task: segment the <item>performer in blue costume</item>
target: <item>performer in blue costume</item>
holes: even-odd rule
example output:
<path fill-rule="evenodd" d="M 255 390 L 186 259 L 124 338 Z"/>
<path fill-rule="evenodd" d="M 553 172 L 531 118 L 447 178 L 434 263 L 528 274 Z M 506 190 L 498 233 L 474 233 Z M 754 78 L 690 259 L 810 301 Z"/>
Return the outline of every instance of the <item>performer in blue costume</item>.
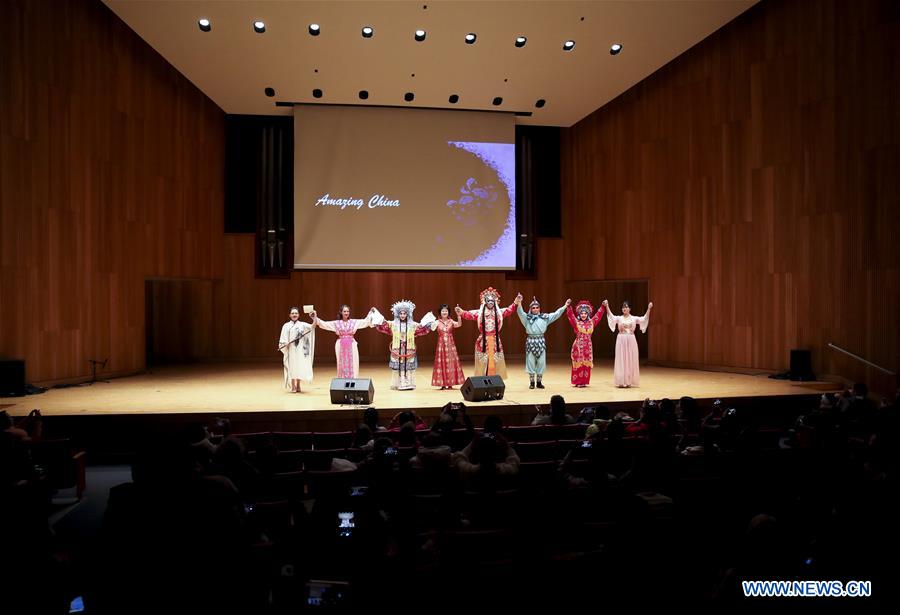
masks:
<path fill-rule="evenodd" d="M 565 304 L 552 313 L 541 313 L 539 303 L 535 297 L 530 305 L 529 313 L 525 313 L 520 304 L 517 307 L 517 313 L 526 331 L 527 336 L 525 348 L 526 354 L 526 370 L 530 378 L 530 389 L 539 388 L 543 390 L 542 377 L 546 367 L 546 342 L 544 336 L 549 325 L 561 317 L 566 309 L 571 303 L 571 299 L 567 299 Z"/>

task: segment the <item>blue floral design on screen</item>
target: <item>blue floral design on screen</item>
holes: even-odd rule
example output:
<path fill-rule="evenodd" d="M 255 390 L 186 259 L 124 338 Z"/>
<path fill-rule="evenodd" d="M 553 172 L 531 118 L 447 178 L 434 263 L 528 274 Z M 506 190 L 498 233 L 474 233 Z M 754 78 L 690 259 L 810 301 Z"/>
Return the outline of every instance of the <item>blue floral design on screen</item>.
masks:
<path fill-rule="evenodd" d="M 480 215 L 485 215 L 497 206 L 500 191 L 506 191 L 510 205 L 504 230 L 493 244 L 472 260 L 459 261 L 456 265 L 463 267 L 515 267 L 515 144 L 451 141 L 447 144 L 466 151 L 476 156 L 485 164 L 495 170 L 503 186 L 479 185 L 474 178 L 469 178 L 460 189 L 460 195 L 455 199 L 448 200 L 447 204 L 458 221 L 468 227 L 477 225 Z"/>
<path fill-rule="evenodd" d="M 453 217 L 467 227 L 475 226 L 479 221 L 479 212 L 493 210 L 498 199 L 498 194 L 495 185 L 480 186 L 475 178 L 469 178 L 460 190 L 461 195 L 457 200 L 448 200 L 447 205 L 452 211 Z"/>

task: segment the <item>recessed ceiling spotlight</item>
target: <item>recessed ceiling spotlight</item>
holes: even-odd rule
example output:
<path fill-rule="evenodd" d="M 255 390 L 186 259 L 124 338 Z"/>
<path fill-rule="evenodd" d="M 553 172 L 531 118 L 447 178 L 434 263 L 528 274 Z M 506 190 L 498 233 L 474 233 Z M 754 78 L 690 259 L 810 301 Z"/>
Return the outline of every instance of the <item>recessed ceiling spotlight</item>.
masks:
<path fill-rule="evenodd" d="M 451 104 L 455 104 L 459 101 L 459 96 L 457 94 L 453 94 L 449 96 L 448 102 Z"/>
<path fill-rule="evenodd" d="M 474 44 L 476 40 L 477 36 L 475 33 L 469 33 L 465 35 L 465 42 L 468 44 Z"/>
<path fill-rule="evenodd" d="M 503 101 L 502 97 L 498 97 L 493 98 L 492 104 L 495 106 L 499 106 L 501 105 Z"/>
<path fill-rule="evenodd" d="M 320 33 L 320 28 L 319 24 L 313 23 L 308 26 L 308 31 L 310 35 L 314 36 L 318 36 Z"/>
<path fill-rule="evenodd" d="M 404 96 L 404 100 L 407 102 L 412 102 L 414 99 L 415 95 L 411 92 L 407 92 Z"/>
<path fill-rule="evenodd" d="M 362 100 L 367 100 L 369 96 L 369 92 L 366 90 L 360 90 L 358 94 L 359 98 Z"/>
<path fill-rule="evenodd" d="M 425 40 L 426 36 L 426 31 L 420 29 L 415 31 L 414 36 L 415 40 L 420 42 Z"/>
<path fill-rule="evenodd" d="M 312 93 L 313 97 L 319 99 L 317 98 L 322 98 L 323 94 L 323 90 L 317 88 L 312 91 Z"/>
<path fill-rule="evenodd" d="M 524 47 L 527 41 L 527 38 L 523 36 L 518 36 L 515 40 L 515 47 L 519 48 Z"/>
<path fill-rule="evenodd" d="M 535 106 L 537 108 L 542 108 L 544 107 L 546 103 L 545 99 L 540 99 L 536 101 Z"/>
<path fill-rule="evenodd" d="M 575 41 L 571 40 L 566 40 L 563 46 L 563 50 L 566 51 L 571 51 L 575 46 Z"/>
<path fill-rule="evenodd" d="M 372 37 L 374 33 L 374 29 L 370 26 L 366 26 L 362 28 L 361 33 L 364 38 L 370 38 Z"/>
<path fill-rule="evenodd" d="M 268 97 L 273 97 L 275 96 L 275 92 L 274 88 L 270 87 L 266 87 L 264 90 L 265 95 Z"/>
<path fill-rule="evenodd" d="M 201 31 L 206 32 L 211 31 L 211 23 L 209 19 L 205 18 L 200 18 L 198 21 L 198 26 Z"/>
<path fill-rule="evenodd" d="M 612 55 L 616 55 L 621 52 L 621 51 L 623 47 L 622 45 L 618 43 L 614 43 L 610 48 L 610 54 Z"/>
<path fill-rule="evenodd" d="M 253 24 L 254 31 L 258 33 L 264 33 L 266 29 L 265 23 L 262 21 L 255 21 Z"/>

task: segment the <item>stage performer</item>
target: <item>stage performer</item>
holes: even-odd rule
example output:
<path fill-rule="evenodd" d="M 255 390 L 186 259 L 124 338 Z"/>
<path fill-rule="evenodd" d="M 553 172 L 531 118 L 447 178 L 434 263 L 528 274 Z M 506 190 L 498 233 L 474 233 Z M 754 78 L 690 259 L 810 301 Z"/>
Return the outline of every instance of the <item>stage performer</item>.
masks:
<path fill-rule="evenodd" d="M 540 304 L 535 296 L 530 304 L 527 315 L 518 302 L 516 310 L 520 320 L 525 328 L 526 334 L 525 352 L 526 356 L 525 366 L 530 380 L 530 389 L 538 388 L 543 389 L 542 377 L 546 369 L 546 345 L 545 334 L 549 325 L 561 317 L 563 313 L 571 304 L 571 299 L 567 299 L 565 304 L 552 313 L 541 313 Z"/>
<path fill-rule="evenodd" d="M 314 332 L 314 325 L 299 321 L 300 313 L 298 308 L 292 307 L 289 314 L 289 321 L 283 325 L 279 341 L 278 350 L 283 354 L 284 386 L 292 392 L 297 393 L 301 392 L 300 381 L 303 380 L 310 384 L 313 378 Z"/>
<path fill-rule="evenodd" d="M 576 387 L 584 387 L 590 384 L 591 373 L 593 365 L 592 336 L 594 329 L 602 320 L 605 308 L 602 304 L 594 315 L 592 304 L 586 300 L 581 300 L 573 310 L 571 306 L 567 307 L 567 317 L 576 334 L 571 351 L 572 368 L 571 373 L 571 384 Z"/>
<path fill-rule="evenodd" d="M 416 388 L 415 374 L 418 364 L 415 341 L 415 337 L 425 335 L 432 330 L 431 326 L 435 319 L 433 313 L 429 312 L 424 316 L 421 323 L 416 323 L 413 319 L 415 304 L 408 300 L 402 300 L 393 304 L 391 309 L 394 321 L 386 321 L 376 309 L 372 319 L 376 326 L 376 330 L 385 334 L 391 336 L 389 366 L 392 371 L 392 381 L 391 388 L 397 390 L 412 390 Z"/>
<path fill-rule="evenodd" d="M 471 310 L 463 310 L 458 304 L 455 309 L 457 314 L 463 319 L 477 321 L 479 333 L 475 343 L 475 352 L 474 371 L 477 376 L 499 375 L 503 379 L 507 379 L 507 372 L 500 334 L 504 318 L 510 316 L 521 302 L 522 297 L 519 293 L 514 302 L 502 310 L 496 306 L 500 298 L 500 292 L 490 286 L 480 293 L 481 306 L 477 309 Z"/>
<path fill-rule="evenodd" d="M 449 318 L 449 308 L 448 304 L 442 304 L 439 310 L 440 318 L 435 320 L 432 326 L 438 333 L 438 338 L 435 355 L 431 386 L 439 386 L 442 390 L 451 389 L 456 385 L 464 384 L 465 378 L 459 360 L 452 330 L 461 326 L 461 320 L 459 315 L 455 321 Z"/>
<path fill-rule="evenodd" d="M 638 326 L 642 332 L 646 332 L 649 322 L 650 313 L 653 306 L 652 302 L 648 304 L 647 313 L 643 316 L 635 316 L 631 314 L 631 306 L 627 300 L 622 303 L 622 316 L 613 315 L 609 309 L 608 301 L 604 300 L 603 305 L 606 309 L 609 327 L 614 332 L 618 329 L 616 344 L 614 368 L 614 383 L 616 387 L 627 388 L 634 386 L 639 386 L 639 358 L 638 347 L 635 336 L 635 330 Z"/>
<path fill-rule="evenodd" d="M 358 345 L 355 339 L 355 333 L 360 329 L 372 327 L 372 316 L 376 311 L 373 306 L 365 319 L 354 319 L 350 318 L 351 311 L 349 306 L 345 304 L 340 307 L 339 320 L 325 321 L 317 318 L 316 312 L 312 312 L 311 316 L 315 325 L 325 330 L 333 332 L 337 335 L 338 339 L 335 344 L 335 350 L 337 362 L 337 378 L 358 378 L 359 368 L 359 358 Z"/>

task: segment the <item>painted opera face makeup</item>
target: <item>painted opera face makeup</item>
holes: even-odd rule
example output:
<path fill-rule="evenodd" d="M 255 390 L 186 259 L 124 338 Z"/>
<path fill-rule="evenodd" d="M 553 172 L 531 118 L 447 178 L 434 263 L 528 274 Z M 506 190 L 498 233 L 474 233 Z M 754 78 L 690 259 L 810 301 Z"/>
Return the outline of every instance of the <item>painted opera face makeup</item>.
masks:
<path fill-rule="evenodd" d="M 401 310 L 399 313 L 399 319 L 401 322 L 405 322 L 407 320 L 408 316 L 408 312 L 405 310 Z"/>
<path fill-rule="evenodd" d="M 589 314 L 587 309 L 582 308 L 579 312 L 579 316 L 580 320 L 585 321 L 588 319 Z"/>
<path fill-rule="evenodd" d="M 290 313 L 290 320 L 293 321 L 297 321 L 299 318 L 299 311 L 295 309 L 292 309 Z"/>
<path fill-rule="evenodd" d="M 495 305 L 495 303 L 493 299 L 488 299 L 485 304 L 488 309 L 494 309 Z"/>
<path fill-rule="evenodd" d="M 344 306 L 341 310 L 341 315 L 343 320 L 349 320 L 350 316 L 350 309 L 348 306 Z"/>

